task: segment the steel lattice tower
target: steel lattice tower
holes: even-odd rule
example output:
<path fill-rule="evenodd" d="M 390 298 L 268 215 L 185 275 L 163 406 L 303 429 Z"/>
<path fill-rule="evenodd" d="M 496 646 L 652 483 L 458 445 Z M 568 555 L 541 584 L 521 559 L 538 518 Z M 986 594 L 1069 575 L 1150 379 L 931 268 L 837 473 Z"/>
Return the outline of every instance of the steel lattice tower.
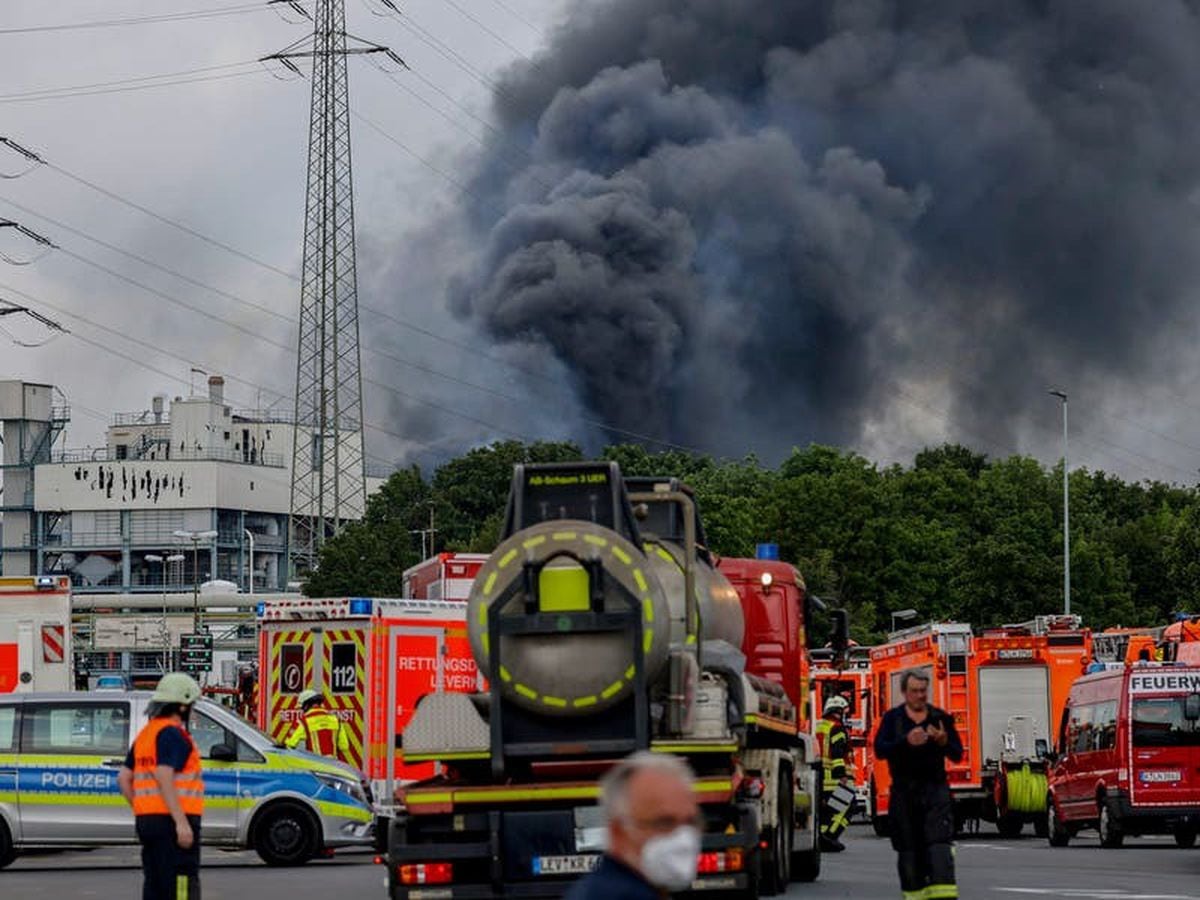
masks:
<path fill-rule="evenodd" d="M 364 437 L 352 178 L 347 57 L 352 54 L 383 53 L 400 62 L 387 48 L 358 41 L 346 34 L 344 0 L 315 0 L 312 36 L 269 57 L 298 72 L 292 59 L 310 58 L 312 73 L 306 204 L 290 501 L 291 556 L 297 571 L 312 568 L 324 539 L 338 532 L 345 521 L 363 518 L 365 507 Z"/>

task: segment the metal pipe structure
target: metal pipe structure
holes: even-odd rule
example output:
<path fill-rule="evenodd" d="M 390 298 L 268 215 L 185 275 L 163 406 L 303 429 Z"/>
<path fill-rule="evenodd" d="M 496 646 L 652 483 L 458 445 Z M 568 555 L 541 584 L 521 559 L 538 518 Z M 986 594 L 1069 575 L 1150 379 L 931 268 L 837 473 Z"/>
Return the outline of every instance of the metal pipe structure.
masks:
<path fill-rule="evenodd" d="M 1069 519 L 1069 476 L 1068 453 L 1068 394 L 1058 390 L 1049 390 L 1050 394 L 1061 399 L 1063 419 L 1063 520 L 1064 588 L 1064 615 L 1070 615 L 1071 610 L 1070 599 L 1070 542 Z"/>

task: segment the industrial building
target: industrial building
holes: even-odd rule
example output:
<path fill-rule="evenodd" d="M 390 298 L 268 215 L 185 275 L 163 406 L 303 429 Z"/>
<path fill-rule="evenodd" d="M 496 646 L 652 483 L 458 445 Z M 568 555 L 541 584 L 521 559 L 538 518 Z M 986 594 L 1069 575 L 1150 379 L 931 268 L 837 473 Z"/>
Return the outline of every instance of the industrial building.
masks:
<path fill-rule="evenodd" d="M 79 450 L 61 446 L 70 410 L 52 385 L 0 380 L 0 435 L 3 439 L 3 492 L 0 496 L 0 571 L 5 575 L 69 573 L 76 593 L 131 593 L 191 589 L 194 585 L 215 580 L 231 582 L 244 592 L 284 591 L 289 582 L 288 524 L 294 420 L 289 414 L 260 410 L 235 410 L 224 402 L 224 379 L 212 375 L 206 395 L 179 397 L 154 396 L 149 410 L 114 415 L 103 447 Z M 368 479 L 368 494 L 383 482 L 377 477 Z"/>

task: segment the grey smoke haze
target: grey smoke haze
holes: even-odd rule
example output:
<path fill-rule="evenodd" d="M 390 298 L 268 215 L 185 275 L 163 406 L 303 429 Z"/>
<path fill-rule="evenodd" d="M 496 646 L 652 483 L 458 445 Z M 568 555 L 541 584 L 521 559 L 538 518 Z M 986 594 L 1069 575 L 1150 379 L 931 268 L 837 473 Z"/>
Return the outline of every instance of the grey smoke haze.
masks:
<path fill-rule="evenodd" d="M 450 309 L 531 365 L 562 364 L 591 419 L 724 454 L 756 450 L 770 459 L 811 440 L 851 444 L 896 418 L 916 383 L 937 389 L 967 444 L 1012 446 L 1027 429 L 1031 405 L 1045 418 L 1046 387 L 1179 381 L 1174 351 L 1192 336 L 1196 268 L 1200 19 L 1195 2 L 1051 2 L 827 0 L 590 0 L 579 3 L 536 62 L 514 65 L 493 98 L 501 134 L 482 161 L 462 215 L 468 257 L 457 264 L 449 292 Z M 593 427 L 592 441 L 615 439 Z"/>

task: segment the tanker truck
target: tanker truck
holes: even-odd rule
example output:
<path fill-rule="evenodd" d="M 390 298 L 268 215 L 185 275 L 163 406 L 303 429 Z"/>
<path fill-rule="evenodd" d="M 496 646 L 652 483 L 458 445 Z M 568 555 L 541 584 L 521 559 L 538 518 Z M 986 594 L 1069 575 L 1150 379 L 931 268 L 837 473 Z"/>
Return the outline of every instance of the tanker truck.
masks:
<path fill-rule="evenodd" d="M 474 658 L 488 685 L 483 693 L 432 692 L 421 698 L 399 741 L 405 763 L 434 762 L 438 775 L 396 790 L 396 816 L 388 826 L 387 883 L 391 899 L 557 897 L 600 859 L 605 828 L 598 802 L 600 777 L 621 758 L 637 750 L 682 755 L 696 772 L 695 791 L 705 819 L 698 873 L 691 890 L 746 898 L 783 892 L 790 881 L 814 880 L 820 868 L 818 809 L 820 762 L 805 711 L 808 658 L 804 628 L 814 603 L 794 567 L 774 560 L 717 560 L 705 547 L 703 528 L 690 491 L 673 479 L 623 479 L 615 462 L 515 466 L 499 545 L 482 565 L 468 598 L 467 631 Z M 832 642 L 845 647 L 846 616 L 839 614 Z"/>

